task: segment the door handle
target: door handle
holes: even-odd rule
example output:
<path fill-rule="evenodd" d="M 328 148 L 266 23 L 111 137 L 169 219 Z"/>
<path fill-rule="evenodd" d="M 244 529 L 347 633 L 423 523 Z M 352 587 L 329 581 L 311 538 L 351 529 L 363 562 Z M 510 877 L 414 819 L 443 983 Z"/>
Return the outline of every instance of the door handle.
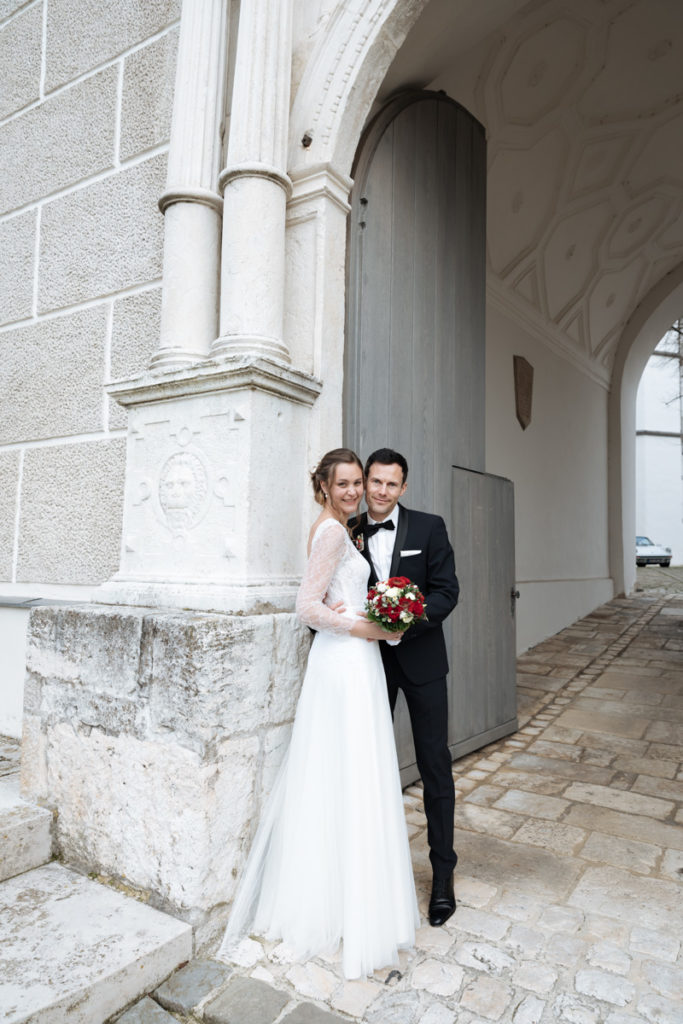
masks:
<path fill-rule="evenodd" d="M 515 613 L 515 603 L 520 597 L 520 593 L 518 589 L 514 586 L 510 590 L 511 606 L 511 613 L 514 617 Z"/>

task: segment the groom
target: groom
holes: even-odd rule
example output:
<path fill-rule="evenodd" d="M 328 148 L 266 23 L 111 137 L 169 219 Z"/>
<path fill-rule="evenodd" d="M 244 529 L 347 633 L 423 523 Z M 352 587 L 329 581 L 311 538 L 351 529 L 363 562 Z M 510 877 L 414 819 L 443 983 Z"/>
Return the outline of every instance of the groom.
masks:
<path fill-rule="evenodd" d="M 354 528 L 354 539 L 371 566 L 370 585 L 394 575 L 406 576 L 419 587 L 425 598 L 427 620 L 409 627 L 397 647 L 379 642 L 393 715 L 399 688 L 403 690 L 409 711 L 418 767 L 423 782 L 433 880 L 429 909 L 429 921 L 434 927 L 442 924 L 454 913 L 453 872 L 457 859 L 453 846 L 454 790 L 447 736 L 448 716 L 446 676 L 448 667 L 445 641 L 441 624 L 456 605 L 459 593 L 453 554 L 443 519 L 438 516 L 407 509 L 397 503 L 407 488 L 408 465 L 403 455 L 384 447 L 370 454 L 365 467 L 367 512 L 360 516 Z"/>

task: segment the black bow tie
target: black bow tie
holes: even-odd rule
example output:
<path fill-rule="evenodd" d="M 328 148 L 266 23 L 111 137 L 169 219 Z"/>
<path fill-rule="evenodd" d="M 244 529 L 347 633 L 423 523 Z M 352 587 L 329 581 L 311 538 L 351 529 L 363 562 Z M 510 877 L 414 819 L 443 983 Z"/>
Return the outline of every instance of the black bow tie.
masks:
<path fill-rule="evenodd" d="M 379 523 L 367 523 L 365 530 L 367 537 L 371 537 L 381 529 L 393 531 L 395 527 L 393 520 L 387 520 Z"/>

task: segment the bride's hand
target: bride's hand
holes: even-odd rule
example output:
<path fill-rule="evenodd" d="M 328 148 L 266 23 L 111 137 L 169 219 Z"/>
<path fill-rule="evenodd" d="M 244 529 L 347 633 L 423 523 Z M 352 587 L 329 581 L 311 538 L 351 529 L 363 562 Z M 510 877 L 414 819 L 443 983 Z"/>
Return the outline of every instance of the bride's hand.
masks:
<path fill-rule="evenodd" d="M 351 635 L 358 638 L 363 638 L 369 641 L 395 639 L 396 634 L 392 632 L 384 630 L 379 624 L 365 617 L 359 617 L 351 630 Z"/>

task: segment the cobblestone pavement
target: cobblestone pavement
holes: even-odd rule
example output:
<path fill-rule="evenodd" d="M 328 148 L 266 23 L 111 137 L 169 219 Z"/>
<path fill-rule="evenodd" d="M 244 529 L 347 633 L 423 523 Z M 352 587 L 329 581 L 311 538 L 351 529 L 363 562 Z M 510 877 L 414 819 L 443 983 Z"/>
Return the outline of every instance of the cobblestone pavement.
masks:
<path fill-rule="evenodd" d="M 120 1018 L 121 1024 L 167 1024 L 175 1019 L 210 1024 L 339 1024 L 342 1020 L 384 1024 L 683 1024 L 683 571 L 648 568 L 637 574 L 642 593 L 608 603 L 518 658 L 519 732 L 455 763 L 458 910 L 444 928 L 421 927 L 414 951 L 401 954 L 399 969 L 386 969 L 363 981 L 344 981 L 338 955 L 293 963 L 282 945 L 245 938 L 230 967 L 211 960 L 195 960 Z M 424 919 L 431 880 L 420 786 L 413 786 L 404 794 L 420 908 Z"/>
<path fill-rule="evenodd" d="M 295 1000 L 311 1000 L 340 1019 L 348 1016 L 372 1024 L 551 1024 L 683 1024 L 683 610 L 683 569 L 639 572 L 639 584 L 649 588 L 632 599 L 614 600 L 518 659 L 519 732 L 455 763 L 458 911 L 443 929 L 420 928 L 414 953 L 402 954 L 399 970 L 383 970 L 367 981 L 344 982 L 337 957 L 298 964 L 289 962 L 283 947 L 246 938 L 242 944 L 234 972 L 265 982 Z M 430 874 L 420 787 L 410 787 L 405 798 L 421 912 L 426 913 Z"/>
<path fill-rule="evenodd" d="M 637 568 L 636 593 L 641 592 L 651 593 L 655 591 L 662 593 L 683 594 L 683 566 L 677 566 L 666 568 L 652 566 L 648 567 Z"/>

